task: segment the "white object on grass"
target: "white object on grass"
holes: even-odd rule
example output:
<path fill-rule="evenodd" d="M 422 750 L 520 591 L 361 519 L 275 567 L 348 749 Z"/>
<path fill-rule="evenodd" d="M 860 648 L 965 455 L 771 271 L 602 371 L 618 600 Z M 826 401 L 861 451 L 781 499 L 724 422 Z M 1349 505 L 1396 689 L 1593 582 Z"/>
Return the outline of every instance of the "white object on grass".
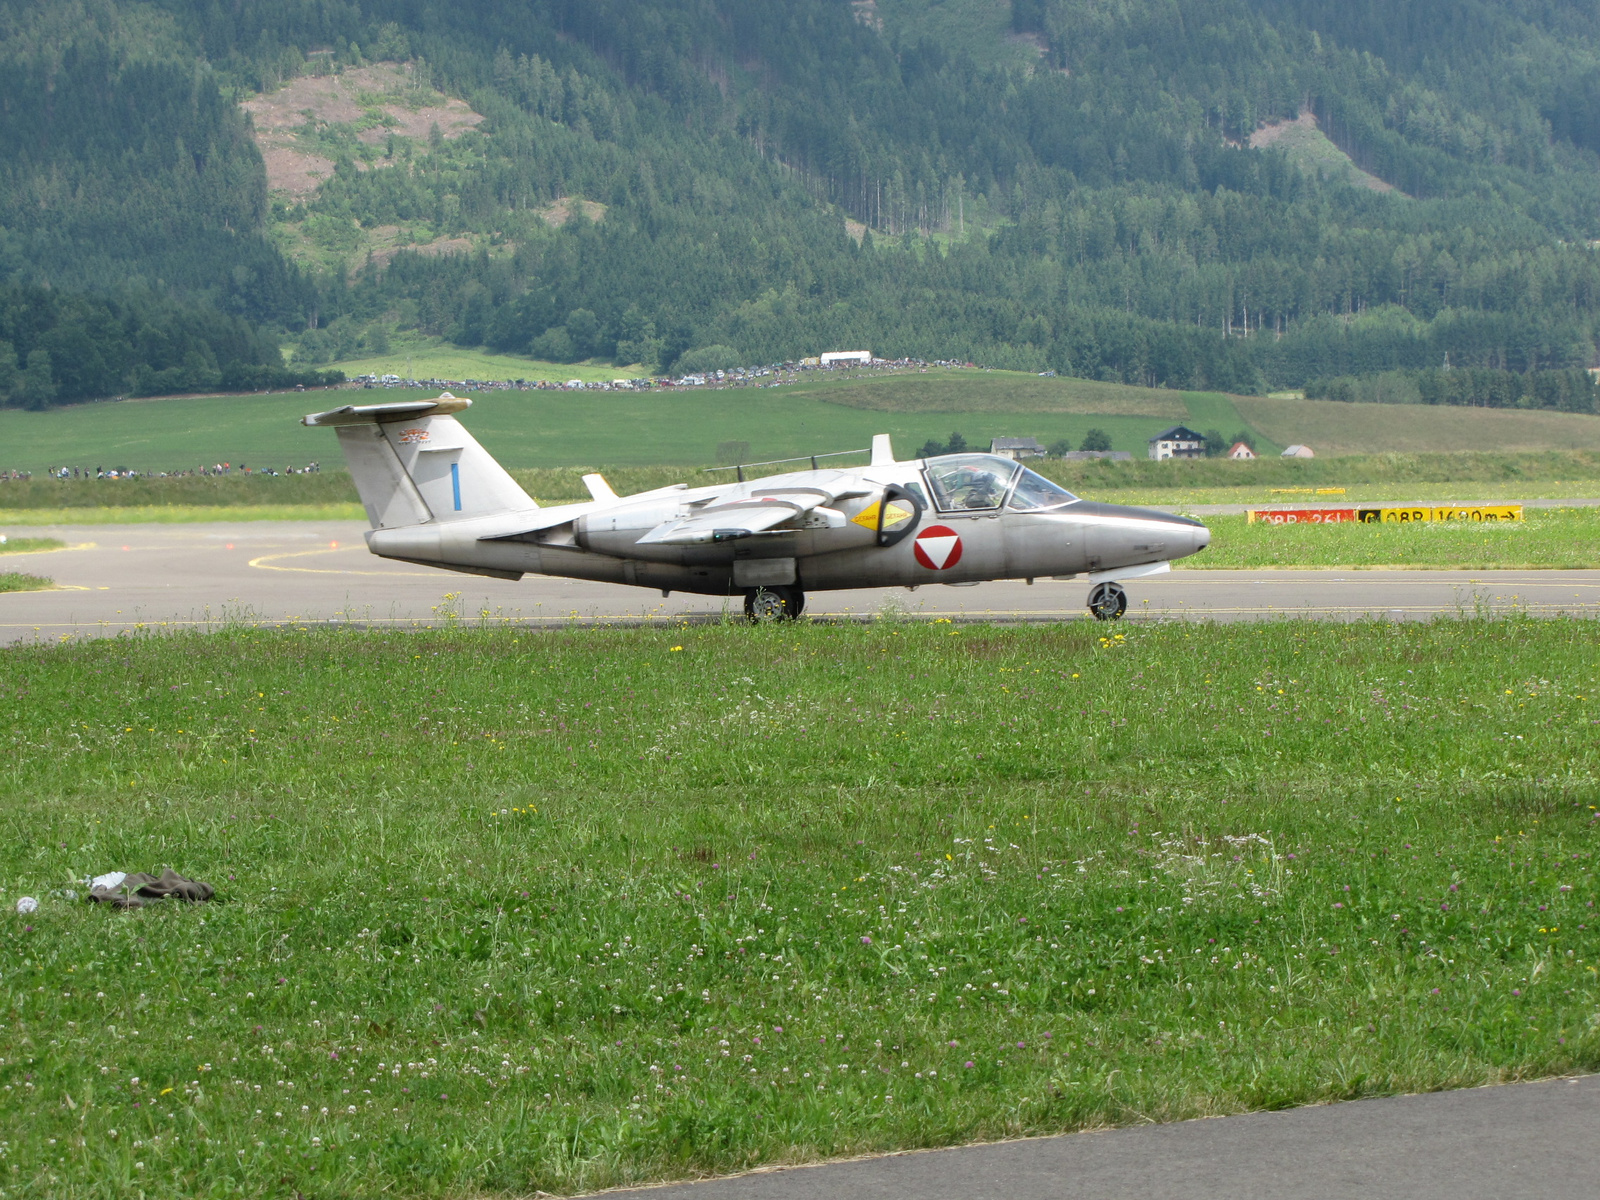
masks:
<path fill-rule="evenodd" d="M 127 876 L 125 872 L 113 871 L 93 878 L 90 882 L 91 889 L 108 888 L 116 888 L 122 885 Z"/>
<path fill-rule="evenodd" d="M 16 911 L 20 914 L 29 914 L 34 912 L 39 908 L 39 903 L 36 898 L 29 896 L 25 896 L 18 899 L 16 903 Z"/>

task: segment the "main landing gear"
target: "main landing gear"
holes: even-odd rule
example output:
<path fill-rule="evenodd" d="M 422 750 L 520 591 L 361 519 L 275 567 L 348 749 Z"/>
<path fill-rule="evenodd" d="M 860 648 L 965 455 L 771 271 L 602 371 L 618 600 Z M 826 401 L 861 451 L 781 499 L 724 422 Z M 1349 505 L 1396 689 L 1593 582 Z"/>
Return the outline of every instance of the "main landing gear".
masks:
<path fill-rule="evenodd" d="M 1127 608 L 1127 594 L 1117 582 L 1103 582 L 1094 586 L 1088 597 L 1087 606 L 1091 614 L 1098 620 L 1106 621 L 1120 619 Z"/>
<path fill-rule="evenodd" d="M 773 586 L 747 589 L 745 593 L 744 606 L 747 618 L 755 623 L 795 619 L 803 612 L 806 597 L 800 588 L 791 586 Z"/>

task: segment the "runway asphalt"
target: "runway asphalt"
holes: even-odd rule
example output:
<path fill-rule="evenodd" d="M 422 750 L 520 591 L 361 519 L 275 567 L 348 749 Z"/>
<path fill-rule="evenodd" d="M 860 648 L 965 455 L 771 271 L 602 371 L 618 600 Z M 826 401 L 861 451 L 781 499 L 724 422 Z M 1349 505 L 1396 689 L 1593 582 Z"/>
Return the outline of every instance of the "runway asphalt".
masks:
<path fill-rule="evenodd" d="M 1340 1104 L 859 1160 L 629 1192 L 663 1200 L 1089 1200 L 1591 1200 L 1600 1193 L 1600 1155 L 1594 1143 L 1600 1124 L 1600 1075 L 1587 1077 Z"/>
<path fill-rule="evenodd" d="M 108 635 L 136 629 L 212 627 L 231 621 L 277 624 L 333 621 L 402 626 L 437 622 L 450 610 L 469 620 L 547 624 L 711 619 L 740 609 L 740 601 L 566 580 L 527 575 L 519 582 L 488 579 L 380 560 L 366 552 L 362 523 L 337 521 L 56 527 L 6 531 L 18 536 L 52 536 L 68 542 L 68 550 L 0 556 L 4 569 L 46 575 L 60 585 L 54 590 L 0 594 L 0 643 Z M 1600 571 L 1215 571 L 1181 568 L 1169 574 L 1128 583 L 1130 620 L 1194 618 L 1228 621 L 1279 617 L 1419 619 L 1490 612 L 1600 616 Z M 958 620 L 1031 620 L 1088 619 L 1083 608 L 1089 585 L 1082 581 L 1007 581 L 975 585 L 812 593 L 806 611 L 817 617 L 867 618 L 886 613 Z"/>

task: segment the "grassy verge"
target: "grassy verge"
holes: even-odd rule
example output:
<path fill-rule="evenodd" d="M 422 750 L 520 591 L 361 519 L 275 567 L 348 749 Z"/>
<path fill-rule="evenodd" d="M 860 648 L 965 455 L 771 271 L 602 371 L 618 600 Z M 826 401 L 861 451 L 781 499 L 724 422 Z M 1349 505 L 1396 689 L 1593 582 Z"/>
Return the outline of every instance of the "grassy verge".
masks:
<path fill-rule="evenodd" d="M 43 590 L 55 587 L 54 581 L 49 578 L 21 572 L 0 572 L 0 593 Z"/>
<path fill-rule="evenodd" d="M 39 896 L 38 912 L 0 919 L 0 1132 L 13 1196 L 554 1193 L 771 1162 L 1493 1082 L 1600 1067 L 1594 863 L 1600 649 L 1587 622 L 1512 621 L 1089 629 L 898 624 L 616 631 L 250 632 L 128 639 L 0 651 L 0 688 L 28 702 L 0 707 L 0 787 L 29 801 L 0 810 L 2 900 Z M 218 903 L 115 913 L 60 896 L 90 873 L 166 866 L 219 885 Z"/>
<path fill-rule="evenodd" d="M 0 511 L 34 508 L 136 508 L 174 505 L 198 507 L 353 503 L 358 499 L 353 481 L 340 460 L 338 470 L 294 476 L 241 475 L 144 478 L 112 481 L 89 479 L 9 481 L 0 484 Z"/>
<path fill-rule="evenodd" d="M 358 503 L 283 505 L 165 505 L 83 508 L 0 509 L 0 526 L 35 526 L 250 521 L 318 520 L 365 520 L 365 512 Z"/>
<path fill-rule="evenodd" d="M 38 552 L 65 548 L 66 543 L 54 538 L 10 538 L 0 541 L 0 555 Z"/>
<path fill-rule="evenodd" d="M 1214 535 L 1211 548 L 1179 565 L 1202 569 L 1362 567 L 1394 566 L 1461 570 L 1526 568 L 1583 569 L 1600 567 L 1600 509 L 1529 509 L 1523 522 L 1469 523 L 1277 525 L 1249 524 L 1244 516 L 1207 517 L 1206 522 Z"/>

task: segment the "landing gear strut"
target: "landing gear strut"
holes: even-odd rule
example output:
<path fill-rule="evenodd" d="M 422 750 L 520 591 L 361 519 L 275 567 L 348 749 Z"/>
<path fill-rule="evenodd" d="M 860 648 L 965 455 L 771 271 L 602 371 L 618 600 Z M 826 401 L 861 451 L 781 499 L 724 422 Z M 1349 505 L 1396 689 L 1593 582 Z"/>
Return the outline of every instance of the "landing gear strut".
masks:
<path fill-rule="evenodd" d="M 1088 597 L 1087 606 L 1091 614 L 1098 620 L 1106 621 L 1120 619 L 1127 608 L 1127 595 L 1123 588 L 1115 582 L 1102 582 L 1093 588 Z"/>
<path fill-rule="evenodd" d="M 798 617 L 804 609 L 805 599 L 803 591 L 797 587 L 787 586 L 748 588 L 745 593 L 744 606 L 747 618 L 756 623 L 784 620 L 792 620 Z"/>

